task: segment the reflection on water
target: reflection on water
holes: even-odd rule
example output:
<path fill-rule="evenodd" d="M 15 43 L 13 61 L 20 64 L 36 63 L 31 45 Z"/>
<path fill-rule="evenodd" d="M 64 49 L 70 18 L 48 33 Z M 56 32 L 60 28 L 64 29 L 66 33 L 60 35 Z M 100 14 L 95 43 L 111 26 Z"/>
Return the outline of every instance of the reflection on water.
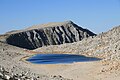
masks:
<path fill-rule="evenodd" d="M 26 60 L 32 63 L 39 64 L 53 64 L 66 63 L 80 62 L 91 61 L 96 61 L 101 59 L 97 58 L 91 57 L 86 57 L 82 55 L 78 55 L 68 54 L 37 54 L 33 56 Z"/>

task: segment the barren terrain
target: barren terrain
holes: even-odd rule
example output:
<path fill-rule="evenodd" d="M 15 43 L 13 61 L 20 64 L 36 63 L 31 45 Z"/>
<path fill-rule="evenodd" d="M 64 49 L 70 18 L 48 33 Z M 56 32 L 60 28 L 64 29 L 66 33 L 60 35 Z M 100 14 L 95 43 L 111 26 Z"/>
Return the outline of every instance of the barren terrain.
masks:
<path fill-rule="evenodd" d="M 79 41 L 71 43 L 66 43 L 58 45 L 53 45 L 45 46 L 31 50 L 26 49 L 14 46 L 7 43 L 6 43 L 3 34 L 0 38 L 1 39 L 0 44 L 0 79 L 3 80 L 5 79 L 10 80 L 10 79 L 15 80 L 120 80 L 120 36 L 120 26 L 118 26 L 114 28 L 108 31 L 109 32 L 102 33 L 96 36 L 92 36 L 88 38 L 85 38 Z M 93 57 L 101 58 L 103 60 L 98 61 L 82 62 L 77 62 L 69 64 L 33 64 L 29 62 L 28 62 L 25 60 L 35 54 L 39 54 L 52 53 L 56 53 L 73 54 L 77 54 Z"/>

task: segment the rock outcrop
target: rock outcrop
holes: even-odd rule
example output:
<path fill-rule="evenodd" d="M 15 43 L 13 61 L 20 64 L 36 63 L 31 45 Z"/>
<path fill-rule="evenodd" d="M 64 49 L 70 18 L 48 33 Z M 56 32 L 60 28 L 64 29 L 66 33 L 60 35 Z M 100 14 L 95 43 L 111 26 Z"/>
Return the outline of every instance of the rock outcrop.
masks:
<path fill-rule="evenodd" d="M 79 41 L 90 36 L 94 36 L 97 35 L 92 32 L 86 29 L 84 29 L 80 27 L 71 21 L 65 21 L 67 22 L 55 23 L 51 23 L 45 24 L 34 26 L 31 27 L 24 30 L 16 31 L 12 31 L 5 34 L 6 35 L 7 35 L 6 39 L 4 39 L 4 43 L 5 42 L 9 44 L 23 48 L 30 49 L 30 50 L 38 48 L 44 46 L 53 45 L 57 45 L 66 43 L 70 43 Z"/>
<path fill-rule="evenodd" d="M 56 53 L 59 52 L 64 53 L 79 54 L 95 57 L 103 58 L 104 59 L 109 60 L 113 59 L 120 60 L 120 26 L 116 26 L 118 27 L 115 27 L 107 32 L 102 33 L 94 37 L 90 37 L 74 43 L 67 44 L 63 44 L 58 46 L 59 45 L 52 45 L 47 47 L 43 47 L 33 50 L 39 52 L 44 52 L 45 50 L 46 54 L 48 52 Z"/>

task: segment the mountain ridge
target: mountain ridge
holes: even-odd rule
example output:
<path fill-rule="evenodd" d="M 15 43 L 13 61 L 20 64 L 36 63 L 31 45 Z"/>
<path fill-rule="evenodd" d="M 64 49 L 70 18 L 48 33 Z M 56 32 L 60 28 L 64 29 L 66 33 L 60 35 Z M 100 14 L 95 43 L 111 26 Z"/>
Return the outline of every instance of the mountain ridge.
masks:
<path fill-rule="evenodd" d="M 47 54 L 48 50 L 50 52 L 54 52 L 52 53 L 56 52 L 63 53 L 68 53 L 72 54 L 72 53 L 76 54 L 80 54 L 88 56 L 96 57 L 106 59 L 106 60 L 117 59 L 119 60 L 120 58 L 120 36 L 119 38 L 120 34 L 120 26 L 117 26 L 112 29 L 108 30 L 109 31 L 96 35 L 98 36 L 86 38 L 80 41 L 72 43 L 62 44 L 58 46 L 59 45 L 52 45 L 47 47 L 43 47 L 33 50 L 37 52 L 42 52 L 46 51 Z"/>
<path fill-rule="evenodd" d="M 3 39 L 3 41 L 9 44 L 20 47 L 28 49 L 33 49 L 44 46 L 53 45 L 57 45 L 66 43 L 70 43 L 79 41 L 90 36 L 95 36 L 96 34 L 92 32 L 87 29 L 83 29 L 83 28 L 77 25 L 71 21 L 67 21 L 63 22 L 58 22 L 54 23 L 42 24 L 42 26 L 38 25 L 39 26 L 34 26 L 23 30 L 15 31 L 8 32 L 8 33 L 4 35 L 6 35 L 6 39 Z"/>

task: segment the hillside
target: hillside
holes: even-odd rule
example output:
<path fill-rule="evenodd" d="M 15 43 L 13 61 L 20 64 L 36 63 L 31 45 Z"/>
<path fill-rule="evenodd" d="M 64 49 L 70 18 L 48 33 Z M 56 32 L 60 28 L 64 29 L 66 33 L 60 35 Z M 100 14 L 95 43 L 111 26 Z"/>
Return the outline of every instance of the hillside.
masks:
<path fill-rule="evenodd" d="M 106 59 L 120 59 L 120 26 L 116 26 L 118 27 L 115 27 L 107 32 L 99 34 L 99 35 L 95 37 L 91 37 L 84 39 L 81 41 L 76 42 L 72 43 L 69 44 L 69 43 L 64 44 L 60 45 L 54 45 L 46 47 L 39 48 L 33 51 L 42 52 L 50 52 L 54 53 L 54 52 L 58 53 L 56 52 L 61 53 L 68 53 L 77 54 L 81 54 L 85 55 L 90 56 L 98 57 Z"/>
<path fill-rule="evenodd" d="M 44 24 L 33 26 L 23 30 L 12 31 L 8 32 L 5 34 L 0 36 L 0 40 L 9 44 L 23 48 L 30 49 L 34 49 L 44 46 L 53 45 L 57 45 L 67 43 L 71 43 L 79 41 L 90 36 L 94 36 L 97 35 L 92 32 L 77 25 L 71 21 L 66 21 L 64 22 L 60 22 L 50 23 Z"/>

